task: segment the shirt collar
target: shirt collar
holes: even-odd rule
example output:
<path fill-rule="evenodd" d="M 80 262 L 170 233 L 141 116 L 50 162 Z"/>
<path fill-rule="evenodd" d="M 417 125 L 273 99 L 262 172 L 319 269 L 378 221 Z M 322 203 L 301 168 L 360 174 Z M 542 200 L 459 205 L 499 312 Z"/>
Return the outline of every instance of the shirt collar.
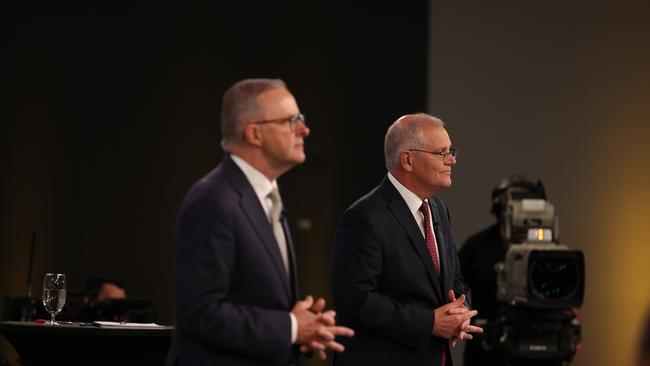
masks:
<path fill-rule="evenodd" d="M 277 180 L 270 181 L 266 176 L 243 159 L 231 153 L 231 158 L 235 163 L 242 171 L 253 188 L 253 189 L 260 200 L 264 200 L 269 194 L 273 189 L 277 187 Z"/>
<path fill-rule="evenodd" d="M 388 171 L 388 178 L 393 185 L 398 191 L 404 200 L 412 214 L 416 214 L 419 210 L 422 205 L 423 200 L 421 199 L 414 193 L 404 186 Z M 424 200 L 428 202 L 428 198 Z"/>

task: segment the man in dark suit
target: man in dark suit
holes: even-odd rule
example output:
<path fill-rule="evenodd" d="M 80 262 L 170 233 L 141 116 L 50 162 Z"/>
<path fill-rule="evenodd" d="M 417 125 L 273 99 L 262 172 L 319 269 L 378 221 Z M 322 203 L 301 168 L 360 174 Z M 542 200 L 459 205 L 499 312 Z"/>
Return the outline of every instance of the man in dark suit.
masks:
<path fill-rule="evenodd" d="M 304 352 L 311 350 L 324 359 L 326 348 L 341 352 L 344 348 L 334 340 L 334 336 L 352 336 L 351 329 L 336 326 L 333 312 L 323 312 L 324 300 L 314 301 L 311 296 L 298 302 L 297 273 L 293 247 L 276 181 L 279 176 L 305 160 L 303 144 L 310 131 L 293 96 L 282 81 L 277 79 L 247 79 L 236 83 L 224 94 L 221 114 L 222 146 L 226 153 L 222 163 L 191 187 L 182 205 L 174 230 L 174 290 L 176 310 L 176 324 L 168 357 L 168 364 L 183 365 L 289 365 L 294 363 L 297 348 Z"/>
<path fill-rule="evenodd" d="M 451 168 L 456 162 L 456 154 L 442 121 L 432 116 L 421 113 L 401 117 L 388 130 L 385 140 L 385 155 L 388 174 L 378 187 L 352 205 L 345 213 L 337 229 L 332 258 L 332 282 L 335 306 L 340 324 L 354 327 L 356 334 L 354 338 L 342 341 L 346 348 L 346 353 L 335 355 L 335 366 L 360 365 L 451 365 L 449 339 L 454 347 L 457 341 L 472 338 L 470 333 L 481 332 L 481 328 L 469 325 L 469 319 L 478 313 L 474 310 L 468 310 L 455 244 L 452 237 L 448 210 L 443 202 L 436 194 L 451 186 Z"/>

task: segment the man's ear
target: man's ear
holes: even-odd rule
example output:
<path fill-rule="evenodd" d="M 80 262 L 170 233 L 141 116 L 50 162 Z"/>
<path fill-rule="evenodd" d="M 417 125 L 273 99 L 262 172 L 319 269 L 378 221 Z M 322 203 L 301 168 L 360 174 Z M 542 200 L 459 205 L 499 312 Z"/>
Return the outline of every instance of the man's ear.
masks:
<path fill-rule="evenodd" d="M 413 170 L 413 156 L 410 152 L 406 151 L 402 151 L 400 154 L 400 164 L 402 168 L 403 169 L 408 172 L 414 171 Z"/>
<path fill-rule="evenodd" d="M 262 142 L 261 132 L 258 125 L 254 124 L 248 124 L 244 129 L 244 140 L 250 144 L 254 146 L 261 146 Z"/>

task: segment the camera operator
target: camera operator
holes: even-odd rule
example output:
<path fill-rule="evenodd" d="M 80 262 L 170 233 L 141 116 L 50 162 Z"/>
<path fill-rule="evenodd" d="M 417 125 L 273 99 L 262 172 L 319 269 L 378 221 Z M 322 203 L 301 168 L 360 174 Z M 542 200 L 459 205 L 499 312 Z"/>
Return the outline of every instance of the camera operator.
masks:
<path fill-rule="evenodd" d="M 513 175 L 503 180 L 500 185 L 493 190 L 491 212 L 497 218 L 497 222 L 469 237 L 459 251 L 459 258 L 461 265 L 461 272 L 471 292 L 473 306 L 480 311 L 481 320 L 485 324 L 486 334 L 472 342 L 467 342 L 464 357 L 465 366 L 498 365 L 505 364 L 504 356 L 498 346 L 499 334 L 494 334 L 500 328 L 489 325 L 494 325 L 501 314 L 503 304 L 497 298 L 497 264 L 503 262 L 511 243 L 520 243 L 526 241 L 525 235 L 516 234 L 508 231 L 506 220 L 503 214 L 513 193 L 524 195 L 528 198 L 534 198 L 546 200 L 545 190 L 541 182 L 533 183 L 529 181 L 523 175 Z M 571 309 L 573 316 L 577 318 L 577 309 Z M 574 358 L 580 346 L 578 342 Z"/>

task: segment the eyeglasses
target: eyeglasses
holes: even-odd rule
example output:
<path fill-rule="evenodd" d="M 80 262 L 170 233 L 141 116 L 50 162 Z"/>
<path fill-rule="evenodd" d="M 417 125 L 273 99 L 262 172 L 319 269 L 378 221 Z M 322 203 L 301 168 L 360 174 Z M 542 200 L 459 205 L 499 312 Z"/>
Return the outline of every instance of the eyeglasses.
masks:
<path fill-rule="evenodd" d="M 288 122 L 289 124 L 290 131 L 295 131 L 297 125 L 302 123 L 306 125 L 306 118 L 304 114 L 301 113 L 296 115 L 283 118 L 274 119 L 250 122 L 254 124 L 259 124 L 278 123 L 283 124 Z"/>
<path fill-rule="evenodd" d="M 452 157 L 456 158 L 457 154 L 457 149 L 453 147 L 451 147 L 448 152 L 436 152 L 418 149 L 410 149 L 407 151 L 414 151 L 427 153 L 439 156 L 443 157 L 443 161 L 446 161 L 450 158 L 448 157 Z"/>

